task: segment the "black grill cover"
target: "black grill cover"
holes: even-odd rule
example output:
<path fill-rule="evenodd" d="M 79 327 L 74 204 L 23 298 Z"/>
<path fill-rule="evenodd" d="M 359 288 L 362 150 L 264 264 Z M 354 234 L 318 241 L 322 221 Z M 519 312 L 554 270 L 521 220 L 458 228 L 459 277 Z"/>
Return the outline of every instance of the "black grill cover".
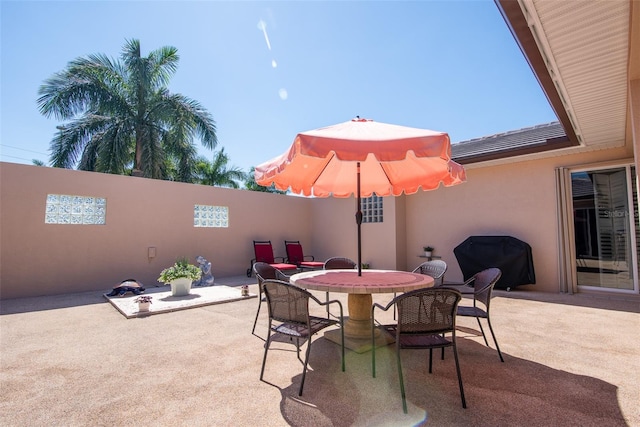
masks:
<path fill-rule="evenodd" d="M 488 268 L 497 267 L 502 271 L 501 279 L 496 283 L 495 288 L 500 289 L 514 288 L 519 285 L 535 284 L 535 275 L 531 248 L 529 244 L 511 236 L 470 236 L 453 250 L 461 270 L 465 281 L 480 271 Z"/>

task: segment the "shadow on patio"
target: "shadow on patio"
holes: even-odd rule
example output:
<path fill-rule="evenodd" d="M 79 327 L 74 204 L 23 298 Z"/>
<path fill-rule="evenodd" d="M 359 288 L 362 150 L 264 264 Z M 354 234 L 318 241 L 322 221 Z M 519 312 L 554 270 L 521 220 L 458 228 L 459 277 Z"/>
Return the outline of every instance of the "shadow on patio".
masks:
<path fill-rule="evenodd" d="M 467 410 L 461 408 L 452 353 L 447 351 L 443 362 L 439 357 L 439 351 L 434 353 L 434 374 L 427 374 L 427 351 L 403 352 L 403 365 L 409 414 L 405 416 L 402 411 L 393 346 L 379 353 L 377 378 L 371 378 L 371 353 L 361 354 L 349 353 L 347 373 L 341 374 L 337 361 L 340 356 L 332 344 L 321 339 L 315 350 L 322 346 L 333 347 L 320 352 L 328 357 L 312 356 L 310 365 L 313 370 L 307 376 L 303 397 L 297 395 L 301 375 L 294 375 L 291 384 L 282 389 L 280 406 L 282 415 L 289 425 L 340 426 L 367 425 L 419 425 L 424 422 L 434 425 L 488 425 L 497 426 L 532 425 L 549 426 L 626 425 L 617 398 L 618 387 L 596 378 L 556 369 L 524 359 L 506 356 L 506 364 L 501 364 L 495 352 L 488 351 L 485 346 L 470 340 L 461 340 L 459 347 L 468 406 Z"/>

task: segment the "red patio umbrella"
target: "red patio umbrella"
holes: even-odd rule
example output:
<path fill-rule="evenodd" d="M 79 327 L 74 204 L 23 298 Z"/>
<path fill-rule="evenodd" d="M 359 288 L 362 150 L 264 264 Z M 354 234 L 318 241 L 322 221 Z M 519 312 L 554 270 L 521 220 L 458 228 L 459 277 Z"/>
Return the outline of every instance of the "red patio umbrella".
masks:
<path fill-rule="evenodd" d="M 420 190 L 433 190 L 441 185 L 452 186 L 466 181 L 465 169 L 459 164 L 451 160 L 450 141 L 447 133 L 382 123 L 359 117 L 350 121 L 301 133 L 296 136 L 292 145 L 285 153 L 256 167 L 255 179 L 258 184 L 266 186 L 273 184 L 280 190 L 290 190 L 294 193 L 318 197 L 349 197 L 355 193 L 357 200 L 356 220 L 358 227 L 358 272 L 361 273 L 361 240 L 360 227 L 362 220 L 360 197 L 369 197 L 374 193 L 379 196 L 413 194 Z"/>

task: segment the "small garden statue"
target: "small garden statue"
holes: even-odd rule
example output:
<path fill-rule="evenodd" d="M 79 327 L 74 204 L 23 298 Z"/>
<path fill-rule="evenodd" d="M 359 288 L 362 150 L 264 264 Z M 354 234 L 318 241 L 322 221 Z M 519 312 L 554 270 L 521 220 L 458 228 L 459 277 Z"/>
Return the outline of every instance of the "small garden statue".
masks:
<path fill-rule="evenodd" d="M 212 264 L 203 257 L 199 255 L 196 260 L 200 267 L 202 273 L 200 279 L 194 282 L 193 281 L 193 286 L 212 286 L 214 283 L 214 278 L 211 271 Z"/>

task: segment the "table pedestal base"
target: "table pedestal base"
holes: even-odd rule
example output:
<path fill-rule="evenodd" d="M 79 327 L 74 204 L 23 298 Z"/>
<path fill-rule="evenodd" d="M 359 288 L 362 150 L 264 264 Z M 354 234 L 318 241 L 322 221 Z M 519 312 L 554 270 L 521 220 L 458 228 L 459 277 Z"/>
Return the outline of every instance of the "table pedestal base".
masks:
<path fill-rule="evenodd" d="M 345 331 L 345 348 L 353 351 L 357 353 L 364 353 L 372 349 L 372 342 L 370 332 L 368 337 L 355 337 L 347 335 Z M 383 347 L 396 342 L 389 334 L 380 332 L 380 330 L 375 330 L 375 343 L 376 347 Z M 340 329 L 332 329 L 324 333 L 324 338 L 339 345 L 341 344 L 341 336 Z"/>
<path fill-rule="evenodd" d="M 348 294 L 348 304 L 349 316 L 344 318 L 345 347 L 358 353 L 363 353 L 371 350 L 372 346 L 371 339 L 371 318 L 372 294 Z M 377 328 L 375 331 L 375 343 L 376 347 L 385 346 L 394 342 L 394 339 L 387 334 L 382 334 Z M 342 343 L 339 330 L 326 331 L 324 335 L 327 339 L 338 344 Z"/>
<path fill-rule="evenodd" d="M 323 292 L 348 292 L 348 311 L 343 308 L 342 314 L 348 313 L 349 317 L 344 322 L 345 347 L 361 354 L 372 349 L 371 327 L 372 293 L 408 292 L 414 289 L 424 288 L 433 286 L 435 280 L 427 275 L 398 271 L 376 270 L 366 270 L 361 272 L 350 269 L 338 270 L 324 270 L 298 273 L 291 276 L 290 283 L 302 288 Z M 373 341 L 375 346 L 385 346 L 394 342 L 395 338 L 377 330 Z M 325 331 L 324 337 L 331 341 L 341 344 L 340 330 Z"/>

